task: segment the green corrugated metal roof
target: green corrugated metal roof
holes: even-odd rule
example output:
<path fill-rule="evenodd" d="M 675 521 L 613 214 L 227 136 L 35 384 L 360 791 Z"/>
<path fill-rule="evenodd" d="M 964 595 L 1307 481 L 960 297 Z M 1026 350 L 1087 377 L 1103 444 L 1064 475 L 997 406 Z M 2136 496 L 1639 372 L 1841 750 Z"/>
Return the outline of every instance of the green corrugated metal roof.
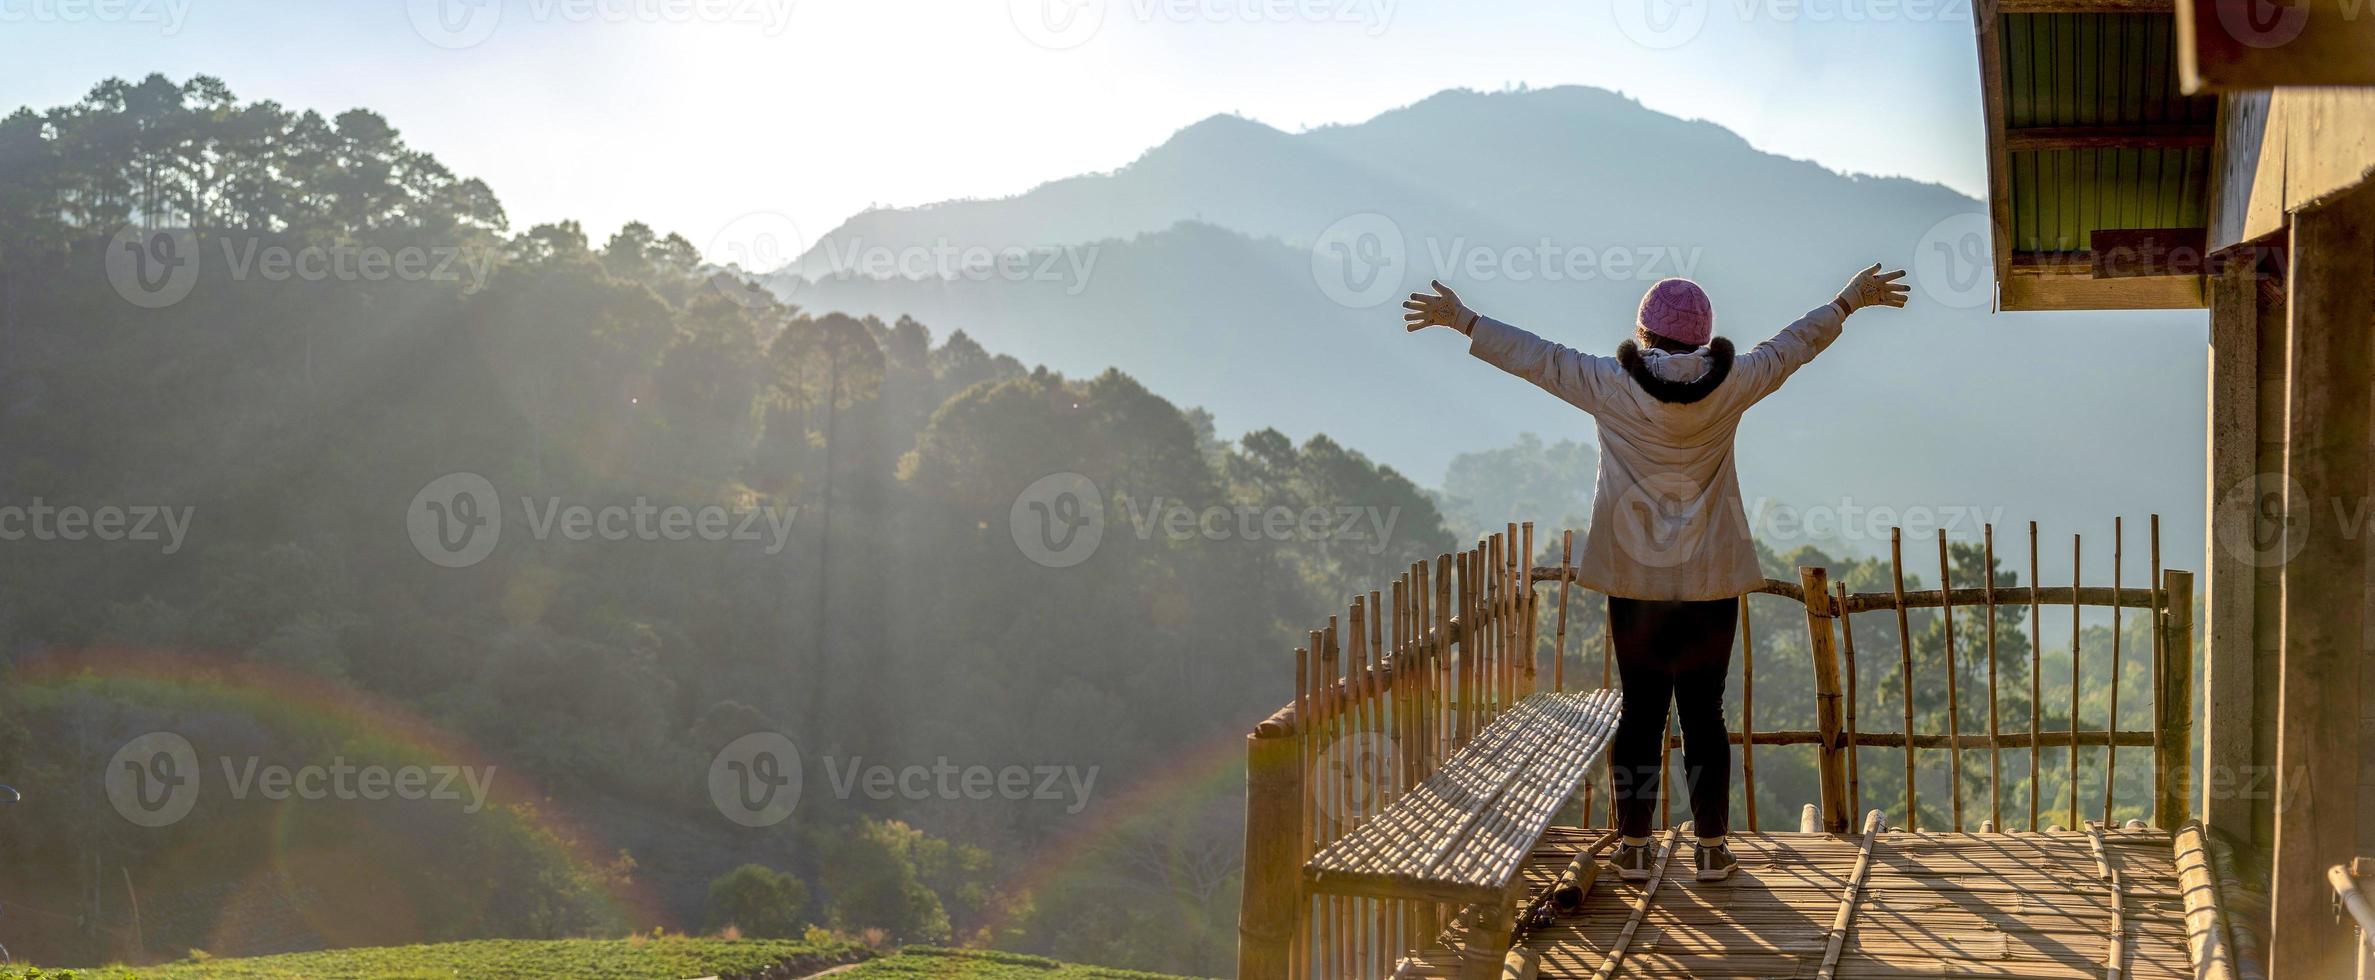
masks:
<path fill-rule="evenodd" d="M 2172 17 L 2161 14 L 2097 13 L 1999 14 L 2007 130 L 2034 127 L 2212 125 L 2216 117 L 2216 100 L 2178 94 Z M 2100 229 L 2191 228 L 2205 226 L 2210 148 L 2027 149 L 2010 153 L 2009 222 L 2012 249 L 2017 252 L 2065 252 L 2087 250 L 2090 232 Z"/>

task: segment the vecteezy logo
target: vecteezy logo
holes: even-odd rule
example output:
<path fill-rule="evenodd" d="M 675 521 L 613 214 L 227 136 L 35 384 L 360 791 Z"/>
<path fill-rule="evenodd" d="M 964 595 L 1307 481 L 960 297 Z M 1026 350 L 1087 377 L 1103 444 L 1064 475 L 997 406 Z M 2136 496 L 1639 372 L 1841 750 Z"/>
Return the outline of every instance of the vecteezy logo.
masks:
<path fill-rule="evenodd" d="M 2298 481 L 2281 472 L 2263 472 L 2223 488 L 2213 502 L 2215 509 L 2212 525 L 2217 542 L 2233 557 L 2250 567 L 2261 568 L 2282 566 L 2297 556 L 2307 543 L 2305 535 L 2297 532 L 2306 521 L 2310 504 L 2305 490 Z"/>
<path fill-rule="evenodd" d="M 1063 50 L 1079 46 L 1094 36 L 1100 27 L 1105 13 L 1106 0 L 1009 0 L 1009 12 L 1016 30 L 1034 45 L 1053 50 Z"/>
<path fill-rule="evenodd" d="M 1336 739 L 1319 755 L 1316 773 L 1317 807 L 1322 814 L 1341 822 L 1352 823 L 1364 820 L 1380 812 L 1384 803 L 1381 790 L 1393 777 L 1390 767 L 1394 764 L 1391 741 L 1380 733 L 1358 732 Z"/>
<path fill-rule="evenodd" d="M 2213 0 L 2221 27 L 2230 36 L 2244 45 L 2264 49 L 2279 47 L 2296 39 L 2304 28 L 2312 0 Z M 2354 11 L 2358 8 L 2353 3 L 2344 9 Z"/>
<path fill-rule="evenodd" d="M 122 299 L 142 308 L 155 309 L 173 305 L 189 295 L 197 279 L 200 250 L 194 233 L 186 229 L 147 231 L 129 225 L 112 236 L 103 260 L 110 284 Z"/>
<path fill-rule="evenodd" d="M 762 276 L 782 270 L 799 259 L 805 248 L 804 241 L 795 223 L 787 216 L 774 212 L 750 212 L 733 219 L 711 238 L 705 253 L 709 260 L 737 269 L 745 276 Z M 718 276 L 710 280 L 723 296 L 745 307 L 761 307 L 772 298 L 766 294 L 745 288 L 740 276 Z M 785 283 L 797 284 L 800 276 L 785 277 Z"/>
<path fill-rule="evenodd" d="M 407 531 L 417 551 L 427 560 L 444 568 L 469 567 L 488 557 L 500 539 L 502 520 L 499 497 L 491 481 L 475 473 L 461 472 L 442 476 L 425 485 L 412 499 L 406 515 Z"/>
<path fill-rule="evenodd" d="M 1643 47 L 1662 50 L 1674 48 L 1693 40 L 1704 27 L 1711 4 L 1710 0 L 1614 0 L 1614 13 L 1620 30 L 1630 39 Z"/>
<path fill-rule="evenodd" d="M 1406 242 L 1399 226 L 1384 214 L 1364 212 L 1343 217 L 1326 228 L 1313 243 L 1311 260 L 1313 280 L 1331 300 L 1349 308 L 1364 309 L 1377 306 L 1393 296 L 1403 280 L 1407 264 Z"/>
<path fill-rule="evenodd" d="M 500 22 L 501 0 L 408 0 L 408 13 L 416 33 L 431 44 L 448 49 L 461 49 L 476 46 L 491 37 Z"/>
<path fill-rule="evenodd" d="M 1967 212 L 1945 218 L 1931 226 L 1917 244 L 1913 276 L 1927 298 L 1949 308 L 1970 309 L 1987 307 L 1992 297 L 1992 226 L 1985 213 Z"/>
<path fill-rule="evenodd" d="M 1082 474 L 1065 472 L 1038 479 L 1017 496 L 1010 510 L 1010 531 L 1019 549 L 1034 562 L 1048 568 L 1065 568 L 1084 562 L 1098 550 L 1105 524 L 1105 503 L 1098 485 Z"/>
<path fill-rule="evenodd" d="M 136 737 L 115 751 L 102 778 L 110 803 L 123 818 L 136 825 L 149 828 L 166 827 L 184 818 L 195 804 L 198 793 L 199 766 L 193 745 L 177 733 L 158 731 Z"/>
<path fill-rule="evenodd" d="M 723 816 L 740 825 L 753 828 L 771 826 L 785 820 L 796 807 L 802 792 L 802 764 L 797 747 L 787 736 L 772 732 L 759 732 L 743 736 L 728 744 L 714 757 L 708 773 L 708 788 L 714 805 Z"/>

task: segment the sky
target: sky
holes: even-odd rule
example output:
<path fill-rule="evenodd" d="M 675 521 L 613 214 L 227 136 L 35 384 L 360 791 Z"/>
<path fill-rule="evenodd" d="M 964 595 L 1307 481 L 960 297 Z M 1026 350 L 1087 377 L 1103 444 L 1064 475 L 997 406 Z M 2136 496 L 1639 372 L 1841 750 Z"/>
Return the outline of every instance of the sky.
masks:
<path fill-rule="evenodd" d="M 218 75 L 242 98 L 324 111 L 371 107 L 458 173 L 485 179 L 504 202 L 515 227 L 574 218 L 598 241 L 629 219 L 683 234 L 711 256 L 761 220 L 813 242 L 860 209 L 1016 194 L 1046 180 L 1121 167 L 1186 124 L 1230 112 L 1289 131 L 1360 121 L 1444 89 L 1583 84 L 1619 90 L 1662 112 L 1720 123 L 1766 150 L 1842 170 L 1932 180 L 1977 196 L 1984 181 L 1975 55 L 1968 0 L 300 0 L 0 0 L 0 111 L 72 103 L 103 77 Z"/>

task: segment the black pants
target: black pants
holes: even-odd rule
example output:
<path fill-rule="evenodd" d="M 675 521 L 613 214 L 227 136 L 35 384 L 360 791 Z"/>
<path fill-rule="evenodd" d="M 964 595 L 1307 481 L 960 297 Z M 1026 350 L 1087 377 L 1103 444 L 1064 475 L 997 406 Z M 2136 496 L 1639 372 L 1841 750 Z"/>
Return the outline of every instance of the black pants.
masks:
<path fill-rule="evenodd" d="M 1723 698 L 1738 612 L 1738 600 L 1655 601 L 1608 597 L 1608 617 L 1622 685 L 1622 713 L 1611 747 L 1611 777 L 1619 831 L 1629 837 L 1649 836 L 1658 801 L 1669 703 L 1677 709 L 1684 745 L 1683 768 L 1698 836 L 1713 838 L 1728 833 L 1731 748 L 1723 715 Z"/>

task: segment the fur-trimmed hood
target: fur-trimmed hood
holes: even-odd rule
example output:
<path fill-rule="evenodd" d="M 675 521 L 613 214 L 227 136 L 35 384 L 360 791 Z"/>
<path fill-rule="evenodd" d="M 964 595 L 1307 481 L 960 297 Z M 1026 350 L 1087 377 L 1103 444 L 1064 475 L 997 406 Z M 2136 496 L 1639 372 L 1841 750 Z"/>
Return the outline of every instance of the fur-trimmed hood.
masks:
<path fill-rule="evenodd" d="M 1617 349 L 1617 359 L 1624 370 L 1643 390 L 1661 402 L 1683 404 L 1698 402 L 1714 392 L 1730 374 L 1734 358 L 1734 347 L 1728 339 L 1720 336 L 1712 339 L 1707 346 L 1685 352 L 1670 352 L 1655 348 L 1644 349 L 1635 340 L 1627 339 Z"/>

